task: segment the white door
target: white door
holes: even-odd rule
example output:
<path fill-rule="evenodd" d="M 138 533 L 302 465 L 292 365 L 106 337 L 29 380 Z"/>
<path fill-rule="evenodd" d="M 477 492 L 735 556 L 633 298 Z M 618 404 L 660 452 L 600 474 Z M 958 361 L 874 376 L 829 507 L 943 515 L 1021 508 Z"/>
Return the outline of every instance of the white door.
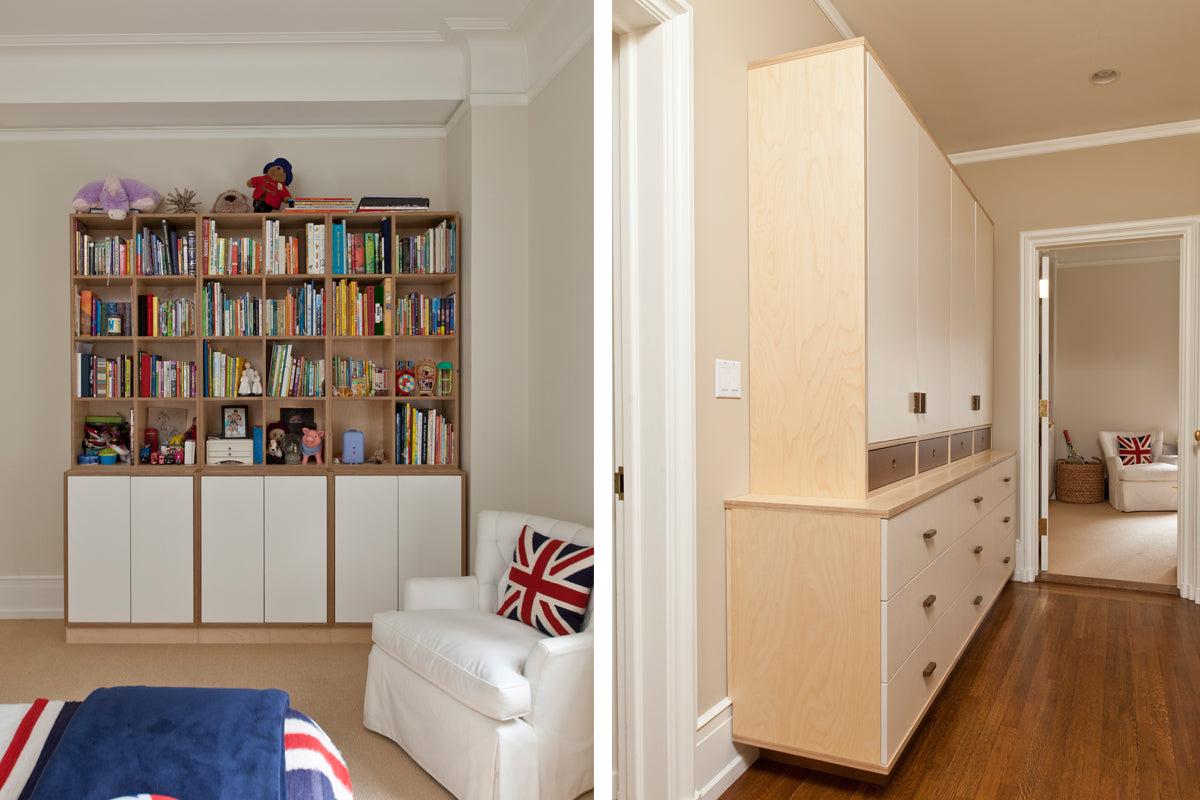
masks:
<path fill-rule="evenodd" d="M 130 477 L 130 621 L 137 623 L 192 623 L 194 619 L 193 567 L 194 563 L 194 479 L 190 476 Z"/>
<path fill-rule="evenodd" d="M 201 480 L 201 622 L 263 623 L 263 476 L 203 476 Z"/>
<path fill-rule="evenodd" d="M 922 413 L 917 416 L 918 433 L 923 434 L 944 431 L 951 427 L 949 401 L 950 392 L 951 322 L 951 280 L 952 268 L 951 245 L 951 200 L 952 168 L 930 136 L 921 128 L 918 132 L 918 234 L 917 245 L 919 280 L 918 301 L 918 374 L 920 390 L 923 394 Z"/>
<path fill-rule="evenodd" d="M 975 383 L 978 361 L 979 320 L 977 320 L 975 279 L 976 236 L 975 227 L 975 200 L 965 185 L 956 174 L 952 182 L 952 211 L 951 342 L 949 415 L 951 428 L 958 429 L 971 427 L 974 421 L 970 398 L 976 393 Z"/>
<path fill-rule="evenodd" d="M 70 476 L 67 483 L 67 590 L 68 618 L 70 622 L 129 623 L 130 617 L 130 478 L 126 476 Z"/>
<path fill-rule="evenodd" d="M 463 514 L 462 476 L 456 475 L 414 475 L 398 476 L 397 507 L 398 558 L 396 571 L 399 595 L 398 608 L 403 609 L 404 582 L 409 578 L 457 576 L 463 574 L 462 552 Z"/>
<path fill-rule="evenodd" d="M 1040 357 L 1039 361 L 1040 467 L 1039 492 L 1039 535 L 1040 571 L 1049 571 L 1049 542 L 1048 509 L 1055 452 L 1050 411 L 1050 304 L 1050 279 L 1051 263 L 1050 256 L 1042 254 L 1040 258 L 1039 279 Z"/>
<path fill-rule="evenodd" d="M 263 582 L 265 623 L 323 623 L 327 621 L 327 561 L 328 539 L 327 508 L 327 478 L 323 476 L 265 476 L 264 481 L 264 565 Z"/>
<path fill-rule="evenodd" d="M 397 567 L 398 557 L 398 477 L 393 475 L 335 476 L 335 618 L 337 622 L 370 622 L 375 612 L 397 609 L 399 604 Z"/>

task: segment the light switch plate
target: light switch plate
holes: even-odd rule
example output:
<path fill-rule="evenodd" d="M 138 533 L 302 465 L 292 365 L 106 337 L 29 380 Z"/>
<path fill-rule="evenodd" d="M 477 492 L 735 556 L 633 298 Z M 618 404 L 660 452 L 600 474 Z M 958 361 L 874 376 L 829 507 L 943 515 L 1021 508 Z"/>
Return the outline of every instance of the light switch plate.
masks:
<path fill-rule="evenodd" d="M 716 398 L 741 398 L 741 362 L 717 359 L 715 371 L 716 375 Z"/>

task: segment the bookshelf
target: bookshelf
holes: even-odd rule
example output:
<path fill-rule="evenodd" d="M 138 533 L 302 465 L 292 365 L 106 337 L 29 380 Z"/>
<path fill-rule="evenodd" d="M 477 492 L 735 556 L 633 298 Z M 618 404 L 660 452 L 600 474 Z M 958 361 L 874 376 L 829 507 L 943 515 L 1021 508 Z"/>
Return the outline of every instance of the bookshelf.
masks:
<path fill-rule="evenodd" d="M 167 626 L 164 641 L 209 641 L 222 624 L 300 625 L 311 641 L 312 625 L 366 624 L 371 612 L 399 606 L 403 577 L 452 574 L 466 569 L 465 476 L 461 467 L 461 267 L 458 213 L 422 211 L 358 212 L 139 214 L 117 222 L 100 213 L 70 215 L 71 466 L 66 473 L 67 634 L 124 642 L 123 627 Z M 308 419 L 324 433 L 321 463 L 271 456 L 270 433 L 290 419 Z M 127 582 L 98 580 L 91 565 L 99 553 L 126 566 Z M 221 437 L 230 407 L 245 411 L 246 440 Z M 110 437 L 119 439 L 115 463 L 90 463 Z M 361 462 L 342 450 L 349 431 L 361 432 Z M 247 363 L 257 372 L 257 381 L 242 378 Z M 258 554 L 256 563 L 230 554 L 243 552 Z M 111 510 L 99 525 L 92 509 Z M 255 428 L 262 432 L 262 448 L 253 447 Z M 194 451 L 171 436 L 192 438 Z"/>

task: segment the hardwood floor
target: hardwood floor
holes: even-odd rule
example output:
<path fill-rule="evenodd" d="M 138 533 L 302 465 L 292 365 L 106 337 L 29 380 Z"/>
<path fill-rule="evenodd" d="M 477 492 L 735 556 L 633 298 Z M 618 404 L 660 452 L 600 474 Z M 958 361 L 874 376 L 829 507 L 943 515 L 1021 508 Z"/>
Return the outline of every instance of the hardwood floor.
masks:
<path fill-rule="evenodd" d="M 1200 606 L 1181 598 L 1141 592 L 1068 585 L 1009 583 L 912 740 L 888 784 L 879 786 L 759 759 L 719 800 L 823 800 L 829 798 L 1063 800 L 1164 800 L 1200 797 Z"/>

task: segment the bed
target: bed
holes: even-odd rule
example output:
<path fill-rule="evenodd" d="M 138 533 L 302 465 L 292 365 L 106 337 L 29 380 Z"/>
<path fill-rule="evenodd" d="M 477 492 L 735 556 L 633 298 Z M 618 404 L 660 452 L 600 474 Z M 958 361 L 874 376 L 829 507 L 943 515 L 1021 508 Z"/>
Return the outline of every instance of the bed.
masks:
<path fill-rule="evenodd" d="M 0 800 L 107 800 L 142 797 L 217 800 L 352 800 L 352 789 L 348 769 L 338 750 L 315 722 L 290 706 L 288 694 L 278 690 L 177 688 L 136 686 L 97 689 L 81 702 L 39 700 L 20 704 L 0 704 Z"/>

